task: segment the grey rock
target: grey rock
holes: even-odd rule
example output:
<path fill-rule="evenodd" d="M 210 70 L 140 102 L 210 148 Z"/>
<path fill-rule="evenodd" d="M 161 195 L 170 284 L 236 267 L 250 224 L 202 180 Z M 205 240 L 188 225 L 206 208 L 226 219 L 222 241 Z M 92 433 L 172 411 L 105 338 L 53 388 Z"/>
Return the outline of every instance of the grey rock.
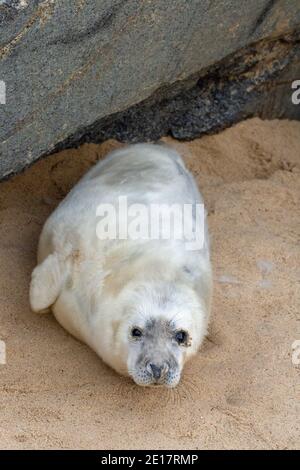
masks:
<path fill-rule="evenodd" d="M 291 104 L 291 80 L 300 79 L 299 60 L 300 0 L 223 0 L 218 1 L 206 0 L 73 0 L 31 0 L 0 0 L 0 79 L 6 83 L 6 104 L 0 104 L 0 179 L 20 171 L 42 156 L 57 150 L 89 141 L 99 142 L 111 136 L 126 141 L 154 140 L 167 133 L 181 139 L 189 139 L 206 133 L 215 132 L 239 120 L 252 115 L 299 118 L 300 107 Z"/>

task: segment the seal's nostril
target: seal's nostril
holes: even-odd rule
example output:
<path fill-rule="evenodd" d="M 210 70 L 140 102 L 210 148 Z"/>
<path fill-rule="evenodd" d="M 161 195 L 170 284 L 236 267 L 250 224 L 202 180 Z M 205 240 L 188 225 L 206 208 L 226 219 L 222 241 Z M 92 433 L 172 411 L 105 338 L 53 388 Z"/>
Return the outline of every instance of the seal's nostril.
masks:
<path fill-rule="evenodd" d="M 155 379 L 159 379 L 161 377 L 162 371 L 163 368 L 160 366 L 158 366 L 154 364 L 150 363 L 150 367 L 152 372 L 152 374 Z"/>

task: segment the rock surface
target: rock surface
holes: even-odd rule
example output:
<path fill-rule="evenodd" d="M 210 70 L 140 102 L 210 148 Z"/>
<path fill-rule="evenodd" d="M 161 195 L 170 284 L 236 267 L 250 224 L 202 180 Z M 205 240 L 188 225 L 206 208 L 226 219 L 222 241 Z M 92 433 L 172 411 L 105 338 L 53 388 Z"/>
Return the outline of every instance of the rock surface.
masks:
<path fill-rule="evenodd" d="M 0 178 L 6 177 L 21 170 L 43 155 L 85 141 L 98 141 L 111 136 L 130 141 L 157 138 L 168 132 L 179 138 L 190 138 L 220 129 L 246 116 L 260 113 L 267 116 L 298 116 L 300 109 L 290 104 L 291 80 L 299 78 L 299 41 L 300 7 L 299 0 L 226 0 L 215 2 L 208 0 L 126 0 L 75 0 L 71 2 L 64 0 L 0 0 L 0 80 L 6 83 L 6 104 L 0 104 Z M 265 97 L 270 83 L 273 88 Z"/>

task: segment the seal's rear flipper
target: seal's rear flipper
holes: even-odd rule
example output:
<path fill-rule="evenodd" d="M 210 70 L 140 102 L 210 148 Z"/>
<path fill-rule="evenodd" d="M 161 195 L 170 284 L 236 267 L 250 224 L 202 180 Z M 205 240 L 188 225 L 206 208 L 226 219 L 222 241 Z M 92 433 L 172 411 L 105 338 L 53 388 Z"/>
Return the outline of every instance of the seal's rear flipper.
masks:
<path fill-rule="evenodd" d="M 30 303 L 32 311 L 41 313 L 47 311 L 55 302 L 60 292 L 62 285 L 62 276 L 59 262 L 56 254 L 51 254 L 40 264 L 33 270 L 30 287 Z"/>

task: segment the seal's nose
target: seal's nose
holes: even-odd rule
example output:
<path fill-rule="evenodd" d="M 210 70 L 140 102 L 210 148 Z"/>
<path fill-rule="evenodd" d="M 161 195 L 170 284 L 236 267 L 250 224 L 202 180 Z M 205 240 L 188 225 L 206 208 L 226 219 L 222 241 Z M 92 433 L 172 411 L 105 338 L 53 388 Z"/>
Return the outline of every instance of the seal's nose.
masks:
<path fill-rule="evenodd" d="M 150 362 L 149 367 L 154 378 L 155 379 L 157 380 L 164 376 L 167 372 L 168 368 L 166 364 L 160 365 L 159 365 L 151 363 Z"/>

